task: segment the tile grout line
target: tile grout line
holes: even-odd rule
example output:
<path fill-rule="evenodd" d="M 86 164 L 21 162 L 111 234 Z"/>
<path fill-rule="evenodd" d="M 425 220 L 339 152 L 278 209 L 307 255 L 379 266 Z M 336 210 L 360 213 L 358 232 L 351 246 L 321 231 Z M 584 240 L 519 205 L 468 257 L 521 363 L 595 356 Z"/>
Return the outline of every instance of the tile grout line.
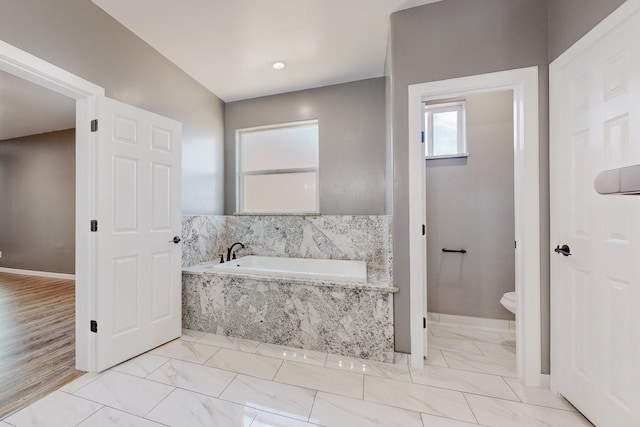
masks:
<path fill-rule="evenodd" d="M 239 373 L 235 373 L 234 371 L 235 376 L 233 378 L 222 390 L 218 395 L 219 396 L 213 396 L 211 397 L 217 398 L 221 398 L 221 397 L 233 382 L 237 380 L 241 374 Z M 191 391 L 193 390 L 189 390 L 187 391 Z"/>
<path fill-rule="evenodd" d="M 147 374 L 143 379 L 146 379 L 151 381 L 153 381 L 148 378 L 150 376 L 166 365 L 170 363 L 170 362 L 175 359 L 172 358 L 167 358 L 169 359 L 155 369 Z"/>
<path fill-rule="evenodd" d="M 501 376 L 502 379 L 513 392 L 516 396 L 520 402 L 520 403 L 524 403 L 521 398 L 520 396 L 515 390 L 509 383 L 505 378 L 504 376 Z"/>
<path fill-rule="evenodd" d="M 139 418 L 141 418 L 152 421 L 154 421 L 146 417 L 163 402 L 177 390 L 177 387 L 173 387 L 173 390 L 169 393 L 163 398 L 155 405 L 147 411 L 144 415 Z M 120 411 L 125 412 L 130 414 L 129 412 L 120 409 Z M 139 415 L 133 414 L 130 415 L 134 415 L 137 416 Z"/>
<path fill-rule="evenodd" d="M 83 419 L 79 422 L 74 425 L 77 426 L 81 424 L 91 417 L 96 414 L 100 411 L 106 406 L 104 405 L 101 406 L 101 407 L 94 412 L 90 414 Z"/>
<path fill-rule="evenodd" d="M 317 391 L 315 392 L 313 402 L 311 406 L 309 411 L 309 415 L 307 418 L 307 422 L 310 423 L 311 423 L 311 415 L 315 406 L 317 398 L 319 391 L 315 390 Z"/>
<path fill-rule="evenodd" d="M 466 393 L 463 392 L 462 394 L 469 409 L 474 417 L 475 421 L 476 419 L 476 424 L 479 424 L 479 421 L 473 409 L 469 403 L 467 398 Z"/>

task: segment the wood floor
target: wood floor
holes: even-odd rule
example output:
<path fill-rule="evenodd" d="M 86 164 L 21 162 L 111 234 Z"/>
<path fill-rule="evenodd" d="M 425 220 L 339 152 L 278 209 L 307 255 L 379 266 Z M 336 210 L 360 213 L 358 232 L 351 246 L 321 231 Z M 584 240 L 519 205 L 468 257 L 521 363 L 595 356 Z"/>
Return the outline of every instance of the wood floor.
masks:
<path fill-rule="evenodd" d="M 0 273 L 0 419 L 79 376 L 83 373 L 75 370 L 75 300 L 74 281 Z"/>

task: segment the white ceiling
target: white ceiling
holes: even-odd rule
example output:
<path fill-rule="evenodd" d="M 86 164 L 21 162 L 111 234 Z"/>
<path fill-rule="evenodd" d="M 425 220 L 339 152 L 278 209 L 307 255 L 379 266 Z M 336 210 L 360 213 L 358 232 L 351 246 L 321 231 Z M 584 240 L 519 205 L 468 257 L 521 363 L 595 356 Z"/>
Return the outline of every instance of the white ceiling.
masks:
<path fill-rule="evenodd" d="M 159 0 L 91 0 L 97 5 L 226 102 L 383 76 L 388 32 L 389 15 L 395 11 L 435 2 L 440 0 Z M 270 65 L 277 60 L 283 60 L 289 65 L 282 71 L 274 71 Z"/>
<path fill-rule="evenodd" d="M 0 141 L 8 139 L 54 131 L 75 128 L 75 100 L 59 94 L 2 71 L 0 71 Z"/>

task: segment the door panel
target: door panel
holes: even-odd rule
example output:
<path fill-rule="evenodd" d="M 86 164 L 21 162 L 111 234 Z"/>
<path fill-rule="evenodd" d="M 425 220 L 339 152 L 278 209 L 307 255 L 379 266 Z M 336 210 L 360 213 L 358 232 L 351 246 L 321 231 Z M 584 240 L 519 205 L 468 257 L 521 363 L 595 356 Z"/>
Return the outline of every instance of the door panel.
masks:
<path fill-rule="evenodd" d="M 594 189 L 594 178 L 602 171 L 640 163 L 640 80 L 635 77 L 640 74 L 640 16 L 636 14 L 576 54 L 558 60 L 551 66 L 551 124 L 552 174 L 551 191 L 554 202 L 552 220 L 555 224 L 554 244 L 569 244 L 572 256 L 552 255 L 552 287 L 556 290 L 558 319 L 557 324 L 560 366 L 556 367 L 559 391 L 596 425 L 623 427 L 640 425 L 640 371 L 638 367 L 640 334 L 640 224 L 640 196 L 598 195 Z"/>
<path fill-rule="evenodd" d="M 181 247 L 171 240 L 181 232 L 180 184 L 181 125 L 177 122 L 113 100 L 102 98 L 99 103 L 98 158 L 98 205 L 96 314 L 98 325 L 96 345 L 97 370 L 101 371 L 180 336 L 181 328 Z"/>

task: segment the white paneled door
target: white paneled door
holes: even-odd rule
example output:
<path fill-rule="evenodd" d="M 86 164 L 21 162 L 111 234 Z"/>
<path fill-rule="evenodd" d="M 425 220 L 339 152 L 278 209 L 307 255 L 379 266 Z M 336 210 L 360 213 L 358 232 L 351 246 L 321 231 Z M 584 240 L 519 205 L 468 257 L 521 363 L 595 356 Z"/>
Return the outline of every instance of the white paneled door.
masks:
<path fill-rule="evenodd" d="M 180 191 L 181 147 L 181 123 L 107 98 L 100 98 L 98 105 L 97 169 L 98 173 L 96 204 L 98 222 L 96 234 L 97 250 L 96 305 L 96 369 L 101 371 L 180 336 L 181 332 L 181 203 Z"/>
<path fill-rule="evenodd" d="M 597 29 L 551 65 L 551 141 L 552 245 L 558 249 L 552 256 L 552 286 L 555 342 L 556 366 L 551 366 L 559 391 L 597 426 L 638 427 L 640 422 L 640 195 L 598 195 L 594 188 L 594 179 L 602 171 L 640 163 L 640 16 L 637 10 L 619 19 L 613 29 Z"/>

